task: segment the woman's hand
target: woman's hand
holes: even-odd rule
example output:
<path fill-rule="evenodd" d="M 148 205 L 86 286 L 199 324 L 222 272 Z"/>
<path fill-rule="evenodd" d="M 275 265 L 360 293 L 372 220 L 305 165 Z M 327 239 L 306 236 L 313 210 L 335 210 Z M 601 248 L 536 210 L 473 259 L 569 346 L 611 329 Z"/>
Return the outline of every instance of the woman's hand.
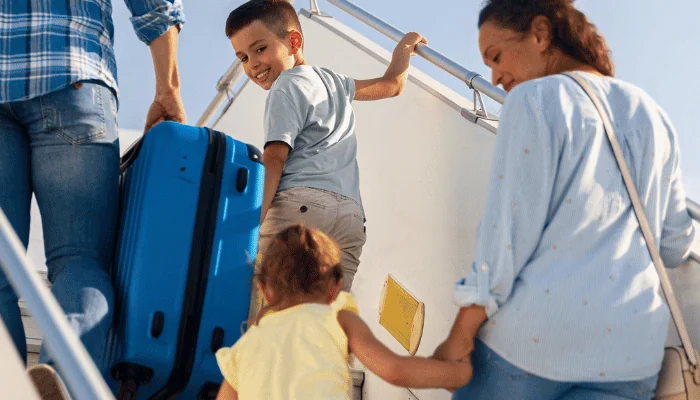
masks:
<path fill-rule="evenodd" d="M 486 319 L 485 308 L 478 306 L 471 306 L 460 309 L 449 335 L 434 351 L 432 358 L 439 360 L 451 362 L 461 366 L 466 364 L 470 370 L 469 380 L 464 384 L 466 385 L 471 378 L 473 371 L 471 361 L 471 354 L 474 349 L 474 339 L 480 326 Z M 460 388 L 444 388 L 452 393 Z"/>
<path fill-rule="evenodd" d="M 433 354 L 433 358 L 444 361 L 465 362 L 469 362 L 471 354 L 474 348 L 474 338 L 455 338 L 450 336 L 437 347 Z"/>
<path fill-rule="evenodd" d="M 447 339 L 437 347 L 433 354 L 433 358 L 448 361 L 469 361 L 470 356 L 474 348 L 474 340 L 479 329 L 487 318 L 484 306 L 473 305 L 461 308 L 455 320 Z"/>

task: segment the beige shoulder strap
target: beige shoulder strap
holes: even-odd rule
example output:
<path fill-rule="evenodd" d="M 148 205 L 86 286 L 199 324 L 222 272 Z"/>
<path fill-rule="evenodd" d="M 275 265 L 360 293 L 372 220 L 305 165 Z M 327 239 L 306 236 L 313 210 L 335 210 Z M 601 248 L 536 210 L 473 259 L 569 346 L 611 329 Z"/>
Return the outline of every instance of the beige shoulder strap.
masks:
<path fill-rule="evenodd" d="M 600 100 L 586 80 L 580 76 L 573 73 L 568 72 L 564 74 L 575 80 L 584 90 L 595 106 L 600 116 L 620 170 L 648 249 L 657 271 L 666 300 L 671 312 L 674 323 L 689 361 L 694 366 L 698 365 L 696 354 L 692 345 L 688 331 L 684 321 L 664 264 L 657 247 L 652 232 L 637 191 L 608 115 Z"/>

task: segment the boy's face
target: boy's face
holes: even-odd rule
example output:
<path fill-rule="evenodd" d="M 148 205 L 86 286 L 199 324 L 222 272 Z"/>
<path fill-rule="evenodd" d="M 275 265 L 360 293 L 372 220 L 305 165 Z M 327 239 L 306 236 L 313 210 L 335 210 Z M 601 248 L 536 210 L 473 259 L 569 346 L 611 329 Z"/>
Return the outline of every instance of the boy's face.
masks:
<path fill-rule="evenodd" d="M 231 36 L 231 42 L 237 57 L 241 60 L 246 75 L 254 82 L 264 89 L 269 90 L 281 72 L 292 68 L 296 65 L 298 52 L 301 47 L 302 36 L 298 31 L 291 31 L 286 39 L 281 39 L 261 21 L 255 21 Z"/>

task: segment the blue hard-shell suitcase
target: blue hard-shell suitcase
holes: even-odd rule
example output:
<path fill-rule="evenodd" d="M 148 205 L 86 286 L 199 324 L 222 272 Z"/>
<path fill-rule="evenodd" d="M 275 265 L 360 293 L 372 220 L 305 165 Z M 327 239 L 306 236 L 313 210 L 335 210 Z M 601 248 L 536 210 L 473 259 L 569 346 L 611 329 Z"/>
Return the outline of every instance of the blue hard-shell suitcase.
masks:
<path fill-rule="evenodd" d="M 169 122 L 157 124 L 122 158 L 122 181 L 121 222 L 116 261 L 113 267 L 115 290 L 115 321 L 107 346 L 104 370 L 112 388 L 120 399 L 214 399 L 222 379 L 215 358 L 216 349 L 234 344 L 241 335 L 241 325 L 248 317 L 253 269 L 251 263 L 257 251 L 264 173 L 259 150 L 216 131 Z"/>

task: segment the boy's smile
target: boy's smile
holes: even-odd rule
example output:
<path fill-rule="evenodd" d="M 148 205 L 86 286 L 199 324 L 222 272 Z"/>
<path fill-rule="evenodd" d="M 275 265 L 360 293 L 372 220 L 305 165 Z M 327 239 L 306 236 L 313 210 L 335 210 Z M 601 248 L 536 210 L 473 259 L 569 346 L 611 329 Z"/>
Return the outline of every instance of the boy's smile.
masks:
<path fill-rule="evenodd" d="M 295 31 L 290 32 L 285 39 L 281 38 L 261 21 L 255 21 L 231 36 L 231 42 L 238 58 L 242 63 L 246 75 L 254 82 L 265 90 L 269 90 L 282 71 L 290 69 L 297 65 L 298 56 L 301 45 L 301 35 Z"/>

